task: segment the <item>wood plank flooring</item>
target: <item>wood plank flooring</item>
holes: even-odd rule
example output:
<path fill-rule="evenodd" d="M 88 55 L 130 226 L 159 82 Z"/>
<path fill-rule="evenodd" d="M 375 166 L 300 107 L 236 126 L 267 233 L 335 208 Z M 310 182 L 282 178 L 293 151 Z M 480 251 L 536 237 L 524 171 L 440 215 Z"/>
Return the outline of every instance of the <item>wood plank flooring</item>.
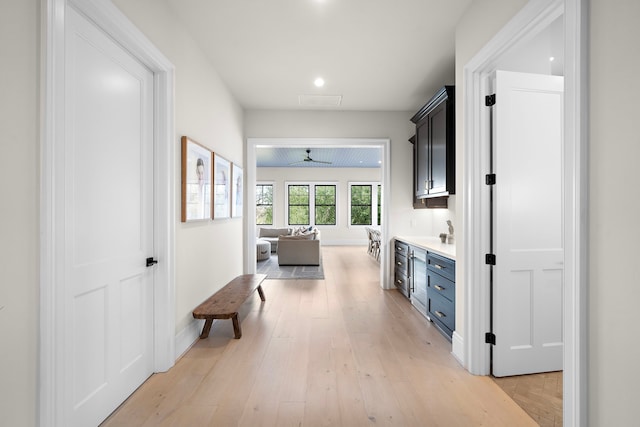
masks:
<path fill-rule="evenodd" d="M 542 427 L 562 427 L 563 423 L 562 403 L 563 401 L 563 375 L 562 371 L 509 377 L 497 378 L 492 378 L 500 387 Z"/>
<path fill-rule="evenodd" d="M 252 297 L 243 306 L 240 314 L 243 330 L 242 339 L 234 340 L 230 322 L 215 322 L 207 339 L 198 341 L 168 372 L 153 375 L 104 422 L 103 426 L 315 426 L 533 426 L 538 425 L 489 378 L 470 375 L 451 355 L 451 344 L 395 290 L 382 290 L 379 285 L 379 265 L 366 252 L 364 247 L 328 247 L 323 247 L 325 280 L 268 280 L 263 283 L 266 303 Z"/>

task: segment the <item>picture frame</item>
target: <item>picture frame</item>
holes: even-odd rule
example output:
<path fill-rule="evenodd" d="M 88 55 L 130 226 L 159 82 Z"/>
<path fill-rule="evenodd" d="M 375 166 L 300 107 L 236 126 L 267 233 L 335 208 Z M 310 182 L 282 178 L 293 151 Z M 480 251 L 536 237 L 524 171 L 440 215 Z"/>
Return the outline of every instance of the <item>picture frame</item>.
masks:
<path fill-rule="evenodd" d="M 231 198 L 231 214 L 232 218 L 237 218 L 242 217 L 243 213 L 243 191 L 244 182 L 243 169 L 239 166 L 233 162 L 232 167 L 232 171 L 231 175 L 232 179 Z"/>
<path fill-rule="evenodd" d="M 231 174 L 231 163 L 220 155 L 214 153 L 213 180 L 213 204 L 212 215 L 213 219 L 222 219 L 230 217 Z"/>
<path fill-rule="evenodd" d="M 181 136 L 182 167 L 181 174 L 182 193 L 181 198 L 181 221 L 186 222 L 210 220 L 212 209 L 211 203 L 212 195 L 212 152 L 204 146 L 186 136 Z"/>

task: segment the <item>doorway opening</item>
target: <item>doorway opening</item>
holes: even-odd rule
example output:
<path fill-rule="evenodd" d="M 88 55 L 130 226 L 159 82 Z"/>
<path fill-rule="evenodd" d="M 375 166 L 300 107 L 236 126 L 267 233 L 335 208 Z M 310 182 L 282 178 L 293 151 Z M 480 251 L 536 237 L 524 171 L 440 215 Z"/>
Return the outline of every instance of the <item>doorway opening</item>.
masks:
<path fill-rule="evenodd" d="M 391 288 L 392 284 L 388 277 L 388 252 L 385 247 L 385 242 L 389 242 L 388 229 L 388 209 L 390 197 L 388 191 L 390 187 L 390 140 L 373 138 L 259 138 L 248 138 L 247 143 L 246 179 L 247 185 L 247 212 L 245 226 L 245 271 L 252 273 L 256 270 L 256 234 L 255 230 L 256 218 L 255 202 L 256 198 L 256 150 L 258 146 L 277 147 L 303 147 L 307 148 L 320 147 L 349 147 L 360 148 L 373 147 L 381 149 L 382 153 L 381 174 L 380 172 L 382 188 L 381 236 L 380 261 L 380 286 L 385 289 Z"/>
<path fill-rule="evenodd" d="M 464 155 L 466 196 L 463 200 L 463 215 L 466 229 L 464 250 L 466 310 L 465 323 L 464 364 L 471 373 L 485 376 L 490 373 L 490 345 L 485 342 L 485 334 L 490 330 L 490 274 L 485 262 L 485 254 L 489 253 L 489 196 L 484 177 L 488 170 L 489 158 L 488 150 L 489 122 L 485 108 L 484 97 L 489 94 L 488 76 L 496 70 L 499 62 L 516 46 L 520 47 L 547 28 L 561 16 L 563 24 L 564 72 L 565 77 L 563 174 L 566 190 L 562 196 L 563 218 L 564 260 L 562 308 L 564 350 L 563 355 L 563 412 L 565 425 L 581 425 L 586 423 L 586 342 L 582 338 L 586 324 L 585 280 L 586 276 L 586 221 L 584 217 L 586 178 L 586 145 L 583 128 L 587 107 L 582 98 L 586 92 L 586 45 L 585 22 L 586 8 L 583 0 L 530 1 L 464 68 L 465 93 L 464 97 L 465 121 Z"/>

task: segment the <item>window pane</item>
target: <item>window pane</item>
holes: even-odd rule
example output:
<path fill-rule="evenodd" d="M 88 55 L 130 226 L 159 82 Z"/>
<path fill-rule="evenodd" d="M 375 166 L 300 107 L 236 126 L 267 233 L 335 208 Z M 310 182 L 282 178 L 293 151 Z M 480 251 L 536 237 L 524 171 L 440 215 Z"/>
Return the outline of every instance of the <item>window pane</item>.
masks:
<path fill-rule="evenodd" d="M 315 225 L 336 225 L 336 210 L 335 206 L 316 206 L 315 211 Z"/>
<path fill-rule="evenodd" d="M 351 225 L 371 225 L 371 206 L 352 206 L 351 211 Z"/>
<path fill-rule="evenodd" d="M 273 225 L 273 206 L 256 206 L 256 224 L 261 225 Z"/>
<path fill-rule="evenodd" d="M 309 218 L 309 206 L 289 206 L 289 225 L 307 225 L 310 223 Z"/>
<path fill-rule="evenodd" d="M 371 203 L 372 187 L 369 185 L 353 185 L 351 188 L 351 194 L 352 204 L 357 205 L 370 205 Z"/>

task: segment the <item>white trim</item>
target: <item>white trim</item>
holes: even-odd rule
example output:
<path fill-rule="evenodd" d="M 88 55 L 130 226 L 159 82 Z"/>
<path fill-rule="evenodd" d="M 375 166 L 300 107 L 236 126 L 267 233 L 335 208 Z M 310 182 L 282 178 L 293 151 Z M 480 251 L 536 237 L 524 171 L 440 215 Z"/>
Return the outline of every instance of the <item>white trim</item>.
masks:
<path fill-rule="evenodd" d="M 586 363 L 587 359 L 586 311 L 587 221 L 587 149 L 586 132 L 588 107 L 586 98 L 587 0 L 531 0 L 464 68 L 464 154 L 465 170 L 463 208 L 466 229 L 464 253 L 467 264 L 465 272 L 465 337 L 462 358 L 465 367 L 473 374 L 489 375 L 489 345 L 484 343 L 484 333 L 489 330 L 489 285 L 488 270 L 481 259 L 488 247 L 488 200 L 486 186 L 481 178 L 488 169 L 488 116 L 483 106 L 483 96 L 488 93 L 486 85 L 488 75 L 495 70 L 495 64 L 500 57 L 519 42 L 536 33 L 563 12 L 565 17 L 565 178 L 567 185 L 564 202 L 565 222 L 565 292 L 563 311 L 563 322 L 565 340 L 563 412 L 565 426 L 587 425 Z"/>
<path fill-rule="evenodd" d="M 39 398 L 38 425 L 65 425 L 59 385 L 66 380 L 63 376 L 61 350 L 65 344 L 61 339 L 60 310 L 62 293 L 56 290 L 60 273 L 57 268 L 58 238 L 55 234 L 56 222 L 63 220 L 63 212 L 56 211 L 54 188 L 56 167 L 63 167 L 57 147 L 64 141 L 64 99 L 65 14 L 66 7 L 72 7 L 86 16 L 154 73 L 154 126 L 155 214 L 154 221 L 155 257 L 159 260 L 154 279 L 154 371 L 165 371 L 175 363 L 175 258 L 175 146 L 174 123 L 174 66 L 110 1 L 90 0 L 41 0 L 42 49 L 41 54 L 41 160 L 40 207 L 41 240 L 40 245 L 40 311 Z"/>
<path fill-rule="evenodd" d="M 174 359 L 177 360 L 189 350 L 200 338 L 200 334 L 204 324 L 204 320 L 192 319 L 175 337 L 175 348 Z"/>
<path fill-rule="evenodd" d="M 248 239 L 245 243 L 244 270 L 248 273 L 255 273 L 256 267 L 255 209 L 250 208 L 255 205 L 255 195 L 256 173 L 256 147 L 263 146 L 315 147 L 319 146 L 330 147 L 343 147 L 347 146 L 362 147 L 378 147 L 383 149 L 381 170 L 382 176 L 382 236 L 380 280 L 382 289 L 390 289 L 393 285 L 393 280 L 390 276 L 389 254 L 385 247 L 389 241 L 388 208 L 390 201 L 389 191 L 390 187 L 390 139 L 384 138 L 248 138 L 246 144 L 246 170 L 247 188 L 245 204 L 248 208 L 245 226 L 245 235 Z"/>
<path fill-rule="evenodd" d="M 452 335 L 452 354 L 457 361 L 462 365 L 464 365 L 464 338 L 455 331 L 454 331 Z"/>

